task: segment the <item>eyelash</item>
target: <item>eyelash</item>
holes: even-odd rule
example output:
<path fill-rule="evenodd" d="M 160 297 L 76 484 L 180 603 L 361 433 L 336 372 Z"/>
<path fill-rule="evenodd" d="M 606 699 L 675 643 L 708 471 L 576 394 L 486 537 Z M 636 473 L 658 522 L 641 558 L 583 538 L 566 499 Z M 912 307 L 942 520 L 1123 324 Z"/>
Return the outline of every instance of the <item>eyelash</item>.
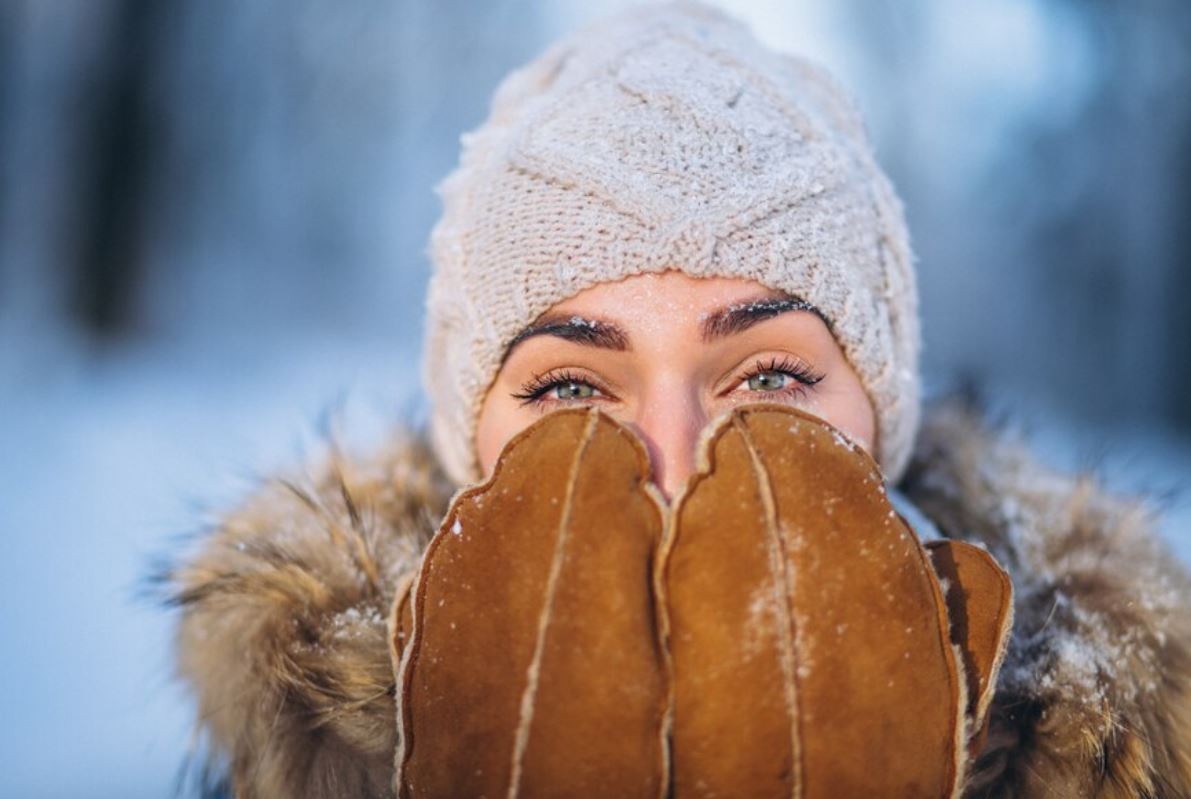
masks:
<path fill-rule="evenodd" d="M 825 378 L 825 374 L 816 372 L 804 362 L 791 360 L 788 356 L 772 357 L 767 361 L 757 360 L 752 368 L 735 379 L 733 386 L 764 373 L 776 372 L 788 375 L 795 381 L 796 385 L 767 393 L 774 395 L 799 396 Z M 606 395 L 607 391 L 595 382 L 566 369 L 550 371 L 536 375 L 522 385 L 520 392 L 513 393 L 512 397 L 522 401 L 523 405 L 534 404 L 541 405 L 550 402 L 564 403 L 568 400 L 554 400 L 544 399 L 544 395 L 557 387 L 573 383 L 587 385 Z"/>
<path fill-rule="evenodd" d="M 603 393 L 607 393 L 602 387 L 593 381 L 568 370 L 555 370 L 536 375 L 521 386 L 521 391 L 511 394 L 513 398 L 521 400 L 523 404 L 543 404 L 550 401 L 565 402 L 565 400 L 548 400 L 542 399 L 545 394 L 556 387 L 573 383 L 588 385 Z"/>
<path fill-rule="evenodd" d="M 772 392 L 772 394 L 791 395 L 800 395 L 821 381 L 827 376 L 823 373 L 816 373 L 809 365 L 802 361 L 793 361 L 787 355 L 780 358 L 772 357 L 765 363 L 758 359 L 751 370 L 737 378 L 737 384 L 764 373 L 777 372 L 789 375 L 797 385 Z"/>

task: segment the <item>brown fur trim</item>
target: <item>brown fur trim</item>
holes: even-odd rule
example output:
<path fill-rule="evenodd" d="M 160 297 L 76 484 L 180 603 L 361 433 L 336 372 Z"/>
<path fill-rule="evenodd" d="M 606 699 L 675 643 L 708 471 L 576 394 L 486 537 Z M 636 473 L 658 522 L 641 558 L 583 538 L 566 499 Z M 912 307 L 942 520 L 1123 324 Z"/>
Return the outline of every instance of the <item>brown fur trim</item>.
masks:
<path fill-rule="evenodd" d="M 1088 476 L 1064 476 L 1041 465 L 1018 439 L 990 430 L 976 410 L 952 400 L 929 411 L 903 489 L 947 536 L 984 545 L 1009 570 L 1015 584 L 1015 625 L 993 703 L 989 739 L 969 778 L 968 797 L 1191 797 L 1191 579 L 1155 531 L 1154 509 L 1141 500 L 1112 495 Z"/>
<path fill-rule="evenodd" d="M 969 774 L 967 797 L 1191 797 L 1191 581 L 1156 533 L 1152 509 L 1141 501 L 1114 496 L 1087 477 L 1067 477 L 1043 467 L 1018 440 L 991 428 L 978 411 L 951 401 L 927 410 L 912 466 L 900 486 L 946 535 L 986 546 L 1014 578 L 1016 619 L 992 706 L 988 742 Z M 174 601 L 182 608 L 177 641 L 178 670 L 197 695 L 201 726 L 228 766 L 235 795 L 240 798 L 390 796 L 397 733 L 387 617 L 399 579 L 413 570 L 453 492 L 421 437 L 401 434 L 374 460 L 356 462 L 333 453 L 313 478 L 300 484 L 275 479 L 221 523 L 198 551 L 165 577 Z"/>
<path fill-rule="evenodd" d="M 314 477 L 301 482 L 279 479 L 270 482 L 244 505 L 227 516 L 195 557 L 166 575 L 171 601 L 183 609 L 177 633 L 178 670 L 197 695 L 200 722 L 216 759 L 226 762 L 228 782 L 238 799 L 285 797 L 377 797 L 390 795 L 396 737 L 395 683 L 389 652 L 387 617 L 400 576 L 411 572 L 446 506 L 451 489 L 422 440 L 404 435 L 396 437 L 382 457 L 370 462 L 349 462 L 333 450 Z"/>

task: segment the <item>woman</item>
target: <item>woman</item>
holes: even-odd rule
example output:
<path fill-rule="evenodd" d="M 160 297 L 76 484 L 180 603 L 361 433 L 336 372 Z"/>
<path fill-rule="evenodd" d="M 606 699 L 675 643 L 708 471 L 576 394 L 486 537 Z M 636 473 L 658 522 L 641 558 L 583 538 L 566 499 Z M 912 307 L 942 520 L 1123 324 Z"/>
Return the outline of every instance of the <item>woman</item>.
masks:
<path fill-rule="evenodd" d="M 226 518 L 197 554 L 167 576 L 182 611 L 178 641 L 179 670 L 195 689 L 204 731 L 232 789 L 240 796 L 390 796 L 397 739 L 393 667 L 386 624 L 398 586 L 412 573 L 454 490 L 489 473 L 504 444 L 546 411 L 593 403 L 635 430 L 650 451 L 656 484 L 672 497 L 692 473 L 697 438 L 714 416 L 738 404 L 761 400 L 790 403 L 831 423 L 872 454 L 917 534 L 969 540 L 986 546 L 1013 576 L 1016 622 L 994 700 L 989 737 L 967 783 L 971 796 L 1191 796 L 1191 625 L 1186 574 L 1161 547 L 1145 504 L 1109 494 L 1088 479 L 1054 474 L 961 402 L 920 408 L 916 282 L 900 202 L 874 161 L 858 114 L 830 78 L 802 60 L 765 51 L 743 27 L 706 6 L 687 3 L 639 9 L 565 39 L 501 83 L 485 125 L 464 137 L 460 167 L 443 183 L 444 215 L 434 230 L 424 375 L 433 410 L 430 435 L 402 434 L 371 462 L 332 456 L 309 486 L 277 479 Z"/>

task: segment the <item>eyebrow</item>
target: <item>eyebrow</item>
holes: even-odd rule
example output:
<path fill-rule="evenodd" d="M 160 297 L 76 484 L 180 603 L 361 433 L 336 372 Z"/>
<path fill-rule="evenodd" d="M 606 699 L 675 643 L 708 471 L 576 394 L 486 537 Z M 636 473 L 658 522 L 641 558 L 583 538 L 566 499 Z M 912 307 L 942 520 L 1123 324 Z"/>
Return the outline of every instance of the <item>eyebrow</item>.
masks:
<path fill-rule="evenodd" d="M 708 313 L 701 319 L 701 338 L 706 343 L 742 332 L 759 323 L 788 312 L 809 311 L 820 317 L 829 330 L 833 332 L 833 326 L 817 307 L 795 296 L 784 293 L 779 295 L 768 294 L 738 302 Z M 547 314 L 515 336 L 505 349 L 501 361 L 502 365 L 516 346 L 527 339 L 540 336 L 551 336 L 586 346 L 614 351 L 631 351 L 628 334 L 619 326 L 612 322 L 584 317 L 576 314 Z"/>
<path fill-rule="evenodd" d="M 775 295 L 766 295 L 736 303 L 709 313 L 703 318 L 701 326 L 702 338 L 705 343 L 710 342 L 740 333 L 761 322 L 789 312 L 800 311 L 808 311 L 817 315 L 824 323 L 830 332 L 834 332 L 832 324 L 817 307 L 796 296 L 788 294 Z"/>
<path fill-rule="evenodd" d="M 546 315 L 533 324 L 522 330 L 506 347 L 502 363 L 516 346 L 527 339 L 538 336 L 551 336 L 583 345 L 616 351 L 625 351 L 630 349 L 627 335 L 624 330 L 613 323 L 570 314 L 568 315 Z"/>

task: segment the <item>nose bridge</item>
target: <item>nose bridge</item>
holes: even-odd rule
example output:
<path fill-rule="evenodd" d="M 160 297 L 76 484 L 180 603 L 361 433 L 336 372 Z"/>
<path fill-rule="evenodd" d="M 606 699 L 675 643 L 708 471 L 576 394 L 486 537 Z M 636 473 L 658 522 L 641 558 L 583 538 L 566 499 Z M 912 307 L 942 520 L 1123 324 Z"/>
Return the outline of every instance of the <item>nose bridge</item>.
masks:
<path fill-rule="evenodd" d="M 698 437 L 707 421 L 706 412 L 696 388 L 678 377 L 656 381 L 644 394 L 634 421 L 647 446 L 653 467 L 655 481 L 668 498 L 672 498 L 685 483 L 695 466 L 695 453 Z"/>

